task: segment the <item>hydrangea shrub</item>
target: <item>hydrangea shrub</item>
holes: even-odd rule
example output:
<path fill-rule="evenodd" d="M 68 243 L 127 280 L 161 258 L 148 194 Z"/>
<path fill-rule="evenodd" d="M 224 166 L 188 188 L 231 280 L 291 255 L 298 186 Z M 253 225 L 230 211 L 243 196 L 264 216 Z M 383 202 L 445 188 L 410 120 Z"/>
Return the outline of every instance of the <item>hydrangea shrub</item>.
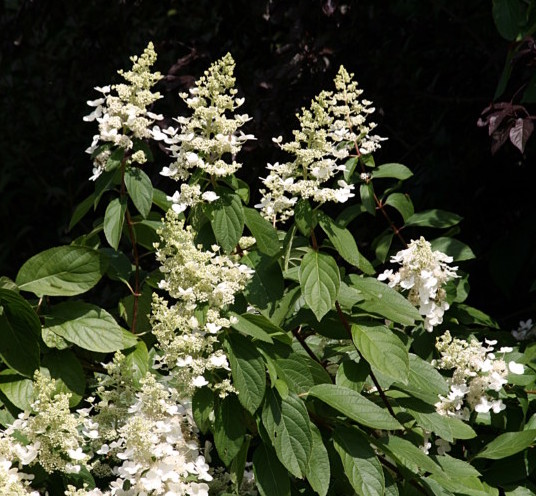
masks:
<path fill-rule="evenodd" d="M 151 43 L 128 72 L 119 71 L 124 83 L 95 88 L 103 96 L 88 103 L 93 110 L 84 119 L 99 126 L 90 148 L 96 190 L 74 210 L 71 228 L 93 208 L 103 212 L 92 232 L 34 256 L 22 266 L 15 281 L 0 278 L 0 493 L 12 495 L 118 496 L 303 495 L 519 495 L 535 494 L 536 387 L 534 329 L 530 320 L 511 333 L 502 331 L 492 318 L 465 303 L 469 288 L 462 264 L 474 254 L 448 231 L 462 219 L 441 209 L 417 212 L 402 188 L 412 172 L 399 163 L 375 165 L 373 154 L 385 139 L 373 134 L 372 103 L 363 99 L 352 74 L 340 68 L 331 91 L 324 91 L 299 113 L 293 140 L 273 139 L 287 159 L 270 165 L 258 186 L 258 204 L 250 198 L 250 185 L 239 178 L 241 165 L 248 162 L 242 146 L 255 137 L 248 133 L 249 115 L 237 113 L 244 102 L 235 88 L 234 62 L 230 54 L 213 64 L 183 98 L 189 113 L 173 118 L 151 112 L 161 94 L 152 91 L 162 75 L 151 71 L 157 56 Z M 88 301 L 103 277 L 118 288 L 104 309 Z M 166 193 L 154 187 L 148 174 L 153 161 L 170 186 Z M 371 222 L 377 235 L 368 240 L 354 235 Z M 167 153 L 152 159 L 158 147 Z"/>

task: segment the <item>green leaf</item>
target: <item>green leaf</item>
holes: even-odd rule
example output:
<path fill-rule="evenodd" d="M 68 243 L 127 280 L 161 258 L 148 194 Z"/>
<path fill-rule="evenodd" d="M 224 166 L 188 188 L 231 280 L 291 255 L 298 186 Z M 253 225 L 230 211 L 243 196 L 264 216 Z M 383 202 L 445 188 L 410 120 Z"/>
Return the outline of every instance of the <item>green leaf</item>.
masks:
<path fill-rule="evenodd" d="M 72 216 L 68 228 L 68 232 L 83 218 L 93 205 L 94 199 L 94 195 L 93 193 L 87 197 L 79 204 L 77 206 L 74 211 Z"/>
<path fill-rule="evenodd" d="M 352 157 L 346 161 L 345 166 L 343 173 L 344 180 L 348 183 L 350 183 L 351 178 L 353 174 L 358 163 L 358 157 Z"/>
<path fill-rule="evenodd" d="M 452 257 L 455 262 L 474 259 L 475 255 L 469 246 L 453 238 L 441 237 L 431 241 L 431 246 L 434 251 L 440 251 Z"/>
<path fill-rule="evenodd" d="M 480 477 L 480 472 L 467 462 L 447 455 L 443 455 L 434 457 L 434 460 L 440 465 L 442 469 L 445 474 L 454 478 L 459 477 L 463 478 L 468 477 Z"/>
<path fill-rule="evenodd" d="M 275 360 L 275 364 L 278 374 L 288 385 L 292 390 L 298 394 L 307 393 L 315 384 L 331 383 L 331 378 L 324 368 L 317 362 L 313 360 L 308 356 L 292 353 L 286 358 L 279 358 Z"/>
<path fill-rule="evenodd" d="M 103 309 L 91 304 L 79 301 L 67 301 L 51 308 L 45 316 L 45 328 L 70 342 L 90 351 L 103 352 L 111 352 L 131 347 L 137 345 L 137 337 L 121 328 L 110 314 Z"/>
<path fill-rule="evenodd" d="M 365 296 L 366 300 L 357 304 L 361 308 L 366 311 L 379 315 L 389 320 L 405 325 L 414 325 L 416 320 L 423 320 L 417 309 L 402 295 L 387 285 L 373 278 L 366 278 L 351 274 L 349 277 L 352 287 L 357 289 Z"/>
<path fill-rule="evenodd" d="M 436 209 L 432 209 L 416 213 L 406 220 L 406 226 L 416 226 L 427 227 L 444 228 L 451 227 L 459 223 L 463 219 L 458 215 L 447 211 Z"/>
<path fill-rule="evenodd" d="M 306 253 L 301 262 L 299 273 L 300 284 L 305 301 L 313 312 L 319 321 L 333 307 L 338 295 L 340 284 L 340 276 L 338 267 L 336 262 L 331 256 L 312 250 Z"/>
<path fill-rule="evenodd" d="M 372 172 L 372 176 L 374 179 L 383 178 L 392 178 L 401 180 L 405 180 L 412 176 L 413 174 L 409 168 L 401 164 L 397 163 L 389 163 L 387 164 L 383 164 L 379 166 Z"/>
<path fill-rule="evenodd" d="M 396 209 L 401 215 L 404 221 L 405 222 L 414 215 L 414 209 L 413 204 L 409 196 L 401 193 L 391 193 L 388 197 L 384 203 Z"/>
<path fill-rule="evenodd" d="M 168 195 L 162 191 L 156 188 L 153 188 L 153 195 L 152 202 L 161 209 L 165 212 L 171 208 L 174 203 L 168 199 Z"/>
<path fill-rule="evenodd" d="M 384 263 L 386 259 L 389 252 L 394 235 L 394 233 L 391 229 L 387 229 L 381 234 L 375 238 L 372 244 L 372 248 L 374 249 L 377 259 L 382 263 Z"/>
<path fill-rule="evenodd" d="M 125 356 L 125 362 L 127 365 L 134 383 L 138 387 L 140 387 L 141 382 L 145 377 L 150 368 L 150 358 L 147 346 L 141 339 L 132 350 Z"/>
<path fill-rule="evenodd" d="M 300 478 L 304 476 L 312 448 L 312 435 L 308 413 L 304 403 L 295 393 L 290 392 L 286 398 L 282 399 L 273 390 L 269 389 L 262 413 L 262 422 L 274 446 L 278 458 L 294 476 Z"/>
<path fill-rule="evenodd" d="M 288 473 L 286 469 L 279 461 L 273 449 L 265 444 L 262 444 L 257 447 L 253 456 L 253 465 L 256 484 L 261 496 L 290 496 L 290 481 Z"/>
<path fill-rule="evenodd" d="M 363 205 L 369 214 L 375 215 L 376 211 L 376 204 L 374 198 L 374 192 L 373 187 L 371 183 L 367 184 L 360 184 L 360 195 Z"/>
<path fill-rule="evenodd" d="M 492 318 L 483 312 L 473 307 L 461 303 L 457 303 L 452 305 L 451 309 L 449 311 L 449 316 L 457 319 L 461 323 L 467 325 L 481 325 L 496 329 L 500 328 L 497 322 Z"/>
<path fill-rule="evenodd" d="M 246 410 L 253 414 L 261 404 L 266 388 L 266 375 L 264 361 L 260 353 L 255 346 L 245 337 L 238 335 L 230 335 L 226 337 L 226 345 L 234 384 L 239 392 L 239 400 Z"/>
<path fill-rule="evenodd" d="M 509 41 L 514 41 L 525 32 L 524 28 L 527 22 L 526 7 L 523 2 L 516 0 L 493 0 L 492 5 L 493 3 L 492 13 L 495 24 L 501 36 Z"/>
<path fill-rule="evenodd" d="M 51 378 L 55 379 L 56 383 L 56 391 L 64 393 L 70 393 L 69 406 L 72 408 L 79 404 L 84 395 L 86 384 L 86 380 L 83 368 L 75 354 L 70 350 L 57 351 L 55 350 L 47 354 L 43 357 L 42 366 L 49 371 Z"/>
<path fill-rule="evenodd" d="M 364 359 L 357 362 L 350 360 L 345 360 L 338 366 L 336 377 L 336 384 L 353 390 L 356 392 L 360 393 L 371 371 L 369 364 Z"/>
<path fill-rule="evenodd" d="M 316 397 L 344 415 L 360 424 L 377 429 L 391 430 L 402 429 L 402 425 L 394 418 L 390 415 L 386 409 L 380 407 L 360 394 L 348 388 L 331 384 L 320 384 L 311 388 L 309 392 L 309 396 Z"/>
<path fill-rule="evenodd" d="M 251 437 L 252 436 L 246 435 L 245 440 L 242 445 L 238 453 L 234 459 L 230 467 L 231 477 L 236 477 L 236 486 L 239 487 L 241 486 L 245 470 L 247 460 L 247 456 L 249 449 Z"/>
<path fill-rule="evenodd" d="M 114 185 L 119 185 L 121 181 L 121 174 L 120 170 L 117 166 L 114 170 L 108 170 L 102 173 L 97 179 L 95 183 L 94 202 L 94 209 L 96 209 L 98 205 L 103 194 L 114 187 Z M 124 149 L 119 148 L 113 152 L 112 156 L 118 153 L 122 156 L 119 161 L 119 164 L 123 157 Z M 110 157 L 109 163 L 112 159 Z"/>
<path fill-rule="evenodd" d="M 235 249 L 242 234 L 244 226 L 244 213 L 241 200 L 238 195 L 222 191 L 216 191 L 220 195 L 219 199 L 209 204 L 207 208 L 211 222 L 212 228 L 217 241 L 226 253 L 230 253 Z"/>
<path fill-rule="evenodd" d="M 366 273 L 370 275 L 376 273 L 373 267 L 370 263 L 359 251 L 354 238 L 348 229 L 339 226 L 328 216 L 322 212 L 317 212 L 318 220 L 321 227 L 324 231 L 335 248 L 344 260 Z"/>
<path fill-rule="evenodd" d="M 309 462 L 306 467 L 306 478 L 315 492 L 320 496 L 326 496 L 330 483 L 331 474 L 329 457 L 326 447 L 325 448 L 319 429 L 312 423 L 310 424 L 312 437 L 312 448 Z"/>
<path fill-rule="evenodd" d="M 145 219 L 150 211 L 153 199 L 153 187 L 150 178 L 138 167 L 131 167 L 126 168 L 124 178 L 127 191 L 136 208 Z"/>
<path fill-rule="evenodd" d="M 259 250 L 269 256 L 274 256 L 278 254 L 280 250 L 279 245 L 279 240 L 276 229 L 264 218 L 260 214 L 257 210 L 250 208 L 244 208 L 245 223 L 253 236 L 255 237 L 257 246 Z"/>
<path fill-rule="evenodd" d="M 277 260 L 261 253 L 253 252 L 246 256 L 242 257 L 241 261 L 255 270 L 244 291 L 244 294 L 248 302 L 259 310 L 265 315 L 270 317 L 278 300 L 283 296 L 285 285 L 282 272 Z"/>
<path fill-rule="evenodd" d="M 102 248 L 98 251 L 105 256 L 108 262 L 108 267 L 106 272 L 108 277 L 113 280 L 125 282 L 127 283 L 133 271 L 132 268 L 132 264 L 128 258 L 124 253 L 108 248 Z"/>
<path fill-rule="evenodd" d="M 226 466 L 229 466 L 232 461 L 239 452 L 244 440 L 246 430 L 243 415 L 243 411 L 236 395 L 229 395 L 216 407 L 214 429 L 214 441 L 219 456 Z"/>
<path fill-rule="evenodd" d="M 35 370 L 39 368 L 40 354 L 39 340 L 41 325 L 38 317 L 28 302 L 18 294 L 6 289 L 0 289 L 0 356 L 7 365 L 23 376 L 32 377 Z"/>
<path fill-rule="evenodd" d="M 407 410 L 414 418 L 419 426 L 428 431 L 432 432 L 438 436 L 451 443 L 456 439 L 470 439 L 475 437 L 476 433 L 470 426 L 459 419 L 452 417 L 441 415 L 437 413 L 435 407 L 418 399 L 410 398 L 397 399 L 398 404 Z"/>
<path fill-rule="evenodd" d="M 203 434 L 206 434 L 209 429 L 211 424 L 210 417 L 215 408 L 214 393 L 207 386 L 202 388 L 197 388 L 194 393 L 192 399 L 192 410 L 194 419 L 198 427 Z"/>
<path fill-rule="evenodd" d="M 390 330 L 384 326 L 376 326 L 372 327 L 353 324 L 352 329 L 352 337 L 355 344 L 367 362 L 383 374 L 395 380 L 404 384 L 408 383 L 409 369 L 409 359 L 408 352 L 403 342 Z"/>
<path fill-rule="evenodd" d="M 33 381 L 30 379 L 23 377 L 13 370 L 9 369 L 5 369 L 0 372 L 0 391 L 7 397 L 9 401 L 19 409 L 23 411 L 31 411 L 31 405 L 35 400 Z"/>
<path fill-rule="evenodd" d="M 314 229 L 315 225 L 315 220 L 313 211 L 310 204 L 308 200 L 304 199 L 300 199 L 296 204 L 294 208 L 294 218 L 296 225 L 301 233 L 305 236 L 309 237 Z"/>
<path fill-rule="evenodd" d="M 427 455 L 418 447 L 409 441 L 393 435 L 391 435 L 387 438 L 383 438 L 373 441 L 380 449 L 394 458 L 402 465 L 407 468 L 413 473 L 418 474 L 420 470 L 432 473 L 442 473 L 441 468 Z"/>
<path fill-rule="evenodd" d="M 512 455 L 524 450 L 533 444 L 536 438 L 536 430 L 532 429 L 518 432 L 508 432 L 500 435 L 484 447 L 474 458 L 501 459 Z"/>
<path fill-rule="evenodd" d="M 345 473 L 351 485 L 358 495 L 363 496 L 383 496 L 385 489 L 385 481 L 383 471 L 379 461 L 365 436 L 358 429 L 342 426 L 338 426 L 334 432 L 333 437 L 335 448 L 341 459 Z"/>
<path fill-rule="evenodd" d="M 17 275 L 16 282 L 21 290 L 32 292 L 39 297 L 46 296 L 73 296 L 86 292 L 97 284 L 106 270 L 106 259 L 96 251 L 90 248 L 79 246 L 61 246 L 46 250 L 32 257 L 22 266 Z"/>
<path fill-rule="evenodd" d="M 114 250 L 118 249 L 119 244 L 121 237 L 127 204 L 125 198 L 114 198 L 108 205 L 105 212 L 104 223 L 104 233 L 107 241 Z"/>
<path fill-rule="evenodd" d="M 233 313 L 230 315 L 237 320 L 231 324 L 231 327 L 236 330 L 255 339 L 269 343 L 274 343 L 270 335 L 260 327 L 246 318 L 247 316 L 245 313 L 243 316 Z"/>
<path fill-rule="evenodd" d="M 142 288 L 141 293 L 138 297 L 137 316 L 135 332 L 138 334 L 145 332 L 150 332 L 152 328 L 149 318 L 151 312 L 152 298 L 153 292 L 151 288 L 147 283 Z M 121 300 L 119 304 L 119 313 L 130 329 L 132 329 L 134 313 L 134 295 L 129 295 Z"/>
<path fill-rule="evenodd" d="M 400 386 L 402 390 L 428 403 L 433 404 L 438 401 L 438 395 L 447 395 L 449 390 L 447 383 L 443 377 L 430 363 L 409 352 L 409 369 L 408 384 Z"/>

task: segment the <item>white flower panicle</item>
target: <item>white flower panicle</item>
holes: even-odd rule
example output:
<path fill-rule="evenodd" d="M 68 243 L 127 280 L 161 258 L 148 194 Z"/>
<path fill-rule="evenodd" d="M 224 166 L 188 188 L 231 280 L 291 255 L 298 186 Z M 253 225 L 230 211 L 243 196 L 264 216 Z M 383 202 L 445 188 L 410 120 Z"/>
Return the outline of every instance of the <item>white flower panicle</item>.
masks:
<path fill-rule="evenodd" d="M 188 92 L 180 95 L 192 112 L 190 117 L 177 117 L 178 128 L 161 129 L 155 126 L 153 130 L 153 137 L 167 144 L 174 160 L 168 167 L 164 167 L 161 174 L 179 181 L 188 181 L 195 169 L 200 169 L 210 176 L 220 178 L 233 174 L 242 166 L 234 158 L 247 140 L 255 139 L 253 135 L 243 133 L 240 128 L 251 119 L 247 114 L 239 114 L 235 111 L 244 104 L 244 99 L 236 97 L 234 70 L 235 64 L 232 55 L 228 54 L 213 64 Z M 180 192 L 175 193 L 171 198 L 177 206 L 175 211 L 181 211 L 200 201 L 213 202 L 218 197 L 212 192 L 205 192 L 202 198 L 201 189 L 198 185 L 183 185 Z"/>
<path fill-rule="evenodd" d="M 447 380 L 449 385 L 449 392 L 447 396 L 439 396 L 440 401 L 435 404 L 438 413 L 463 419 L 468 421 L 470 412 L 487 413 L 491 410 L 496 414 L 506 408 L 502 400 L 496 397 L 508 380 L 508 373 L 517 374 L 524 374 L 524 366 L 511 360 L 508 365 L 504 359 L 505 353 L 511 352 L 512 348 L 504 347 L 499 349 L 498 353 L 502 354 L 502 358 L 498 358 L 494 352 L 495 340 L 486 340 L 482 343 L 475 339 L 468 341 L 455 338 L 448 331 L 437 339 L 436 346 L 441 355 L 440 359 L 433 362 L 434 366 L 439 369 L 452 370 L 452 377 Z"/>
<path fill-rule="evenodd" d="M 336 92 L 323 91 L 313 100 L 310 109 L 303 109 L 299 116 L 300 130 L 294 131 L 294 141 L 282 144 L 282 137 L 273 140 L 283 149 L 295 157 L 293 162 L 268 164 L 269 175 L 263 179 L 262 200 L 256 207 L 261 209 L 263 216 L 272 222 L 284 221 L 293 215 L 293 207 L 299 198 L 310 199 L 321 204 L 327 202 L 343 203 L 354 196 L 352 184 L 347 184 L 341 176 L 346 167 L 342 161 L 349 156 L 349 149 L 356 148 L 359 155 L 367 155 L 378 149 L 383 138 L 369 133 L 377 126 L 373 123 L 367 123 L 367 116 L 374 111 L 369 101 L 359 100 L 362 90 L 357 89 L 357 83 L 351 79 L 354 77 L 341 67 L 335 79 Z"/>
<path fill-rule="evenodd" d="M 88 101 L 88 105 L 95 108 L 90 114 L 84 117 L 85 121 L 97 121 L 99 126 L 99 133 L 93 137 L 93 142 L 86 152 L 93 155 L 100 145 L 109 143 L 111 147 L 118 147 L 126 151 L 132 150 L 135 139 L 141 140 L 152 137 L 151 125 L 164 117 L 151 112 L 147 109 L 161 97 L 160 93 L 150 90 L 162 77 L 159 72 L 152 73 L 150 69 L 157 59 L 153 44 L 149 43 L 141 56 L 132 56 L 133 68 L 129 72 L 117 71 L 127 83 L 94 88 L 103 95 L 95 101 Z M 106 165 L 111 153 L 111 148 L 101 150 L 94 158 L 94 166 L 92 180 L 96 180 L 106 169 Z M 141 149 L 131 154 L 130 160 L 141 164 L 145 162 L 147 158 Z"/>
<path fill-rule="evenodd" d="M 157 245 L 157 259 L 161 264 L 160 270 L 165 275 L 159 286 L 177 301 L 173 304 L 155 295 L 153 302 L 152 317 L 153 332 L 163 353 L 160 360 L 170 370 L 186 394 L 192 393 L 194 389 L 210 383 L 205 376 L 206 371 L 215 370 L 229 371 L 229 366 L 226 356 L 219 347 L 217 335 L 220 330 L 231 326 L 231 319 L 224 316 L 225 307 L 234 303 L 235 294 L 243 290 L 253 274 L 252 269 L 219 252 L 218 245 L 208 252 L 195 244 L 195 235 L 190 226 L 185 227 L 183 222 L 174 211 L 170 210 L 159 233 L 162 242 Z M 228 378 L 211 385 L 224 394 L 232 389 Z"/>
<path fill-rule="evenodd" d="M 387 280 L 389 286 L 400 291 L 408 291 L 408 300 L 418 308 L 420 314 L 425 317 L 424 326 L 427 331 L 432 332 L 434 327 L 442 323 L 444 313 L 449 307 L 446 298 L 446 293 L 443 287 L 447 282 L 457 277 L 457 267 L 451 267 L 447 264 L 451 263 L 453 258 L 439 251 L 432 251 L 431 244 L 422 237 L 420 239 L 411 241 L 407 249 L 399 251 L 395 256 L 391 257 L 391 262 L 402 266 L 396 273 L 391 269 L 385 271 L 377 277 L 380 281 Z"/>

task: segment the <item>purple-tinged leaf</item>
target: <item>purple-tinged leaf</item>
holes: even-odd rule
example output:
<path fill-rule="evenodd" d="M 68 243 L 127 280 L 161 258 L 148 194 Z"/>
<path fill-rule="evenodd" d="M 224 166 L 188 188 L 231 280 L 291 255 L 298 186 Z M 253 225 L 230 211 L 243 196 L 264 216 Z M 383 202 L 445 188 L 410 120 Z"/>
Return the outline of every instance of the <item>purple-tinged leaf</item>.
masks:
<path fill-rule="evenodd" d="M 522 153 L 524 153 L 525 146 L 528 139 L 534 130 L 534 126 L 530 118 L 518 118 L 514 126 L 510 129 L 509 136 L 511 143 Z"/>

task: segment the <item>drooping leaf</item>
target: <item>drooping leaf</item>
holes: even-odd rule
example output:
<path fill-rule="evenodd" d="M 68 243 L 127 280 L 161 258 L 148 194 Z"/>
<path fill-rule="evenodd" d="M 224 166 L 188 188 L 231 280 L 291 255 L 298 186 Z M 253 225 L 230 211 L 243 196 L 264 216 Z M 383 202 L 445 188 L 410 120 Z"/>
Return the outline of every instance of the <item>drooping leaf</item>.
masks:
<path fill-rule="evenodd" d="M 300 266 L 299 275 L 301 289 L 306 302 L 319 321 L 333 307 L 337 297 L 340 285 L 340 273 L 336 261 L 330 256 L 316 251 L 310 250 L 303 258 Z"/>
<path fill-rule="evenodd" d="M 120 242 L 125 216 L 127 204 L 125 198 L 114 198 L 108 205 L 105 212 L 104 223 L 104 233 L 107 241 L 114 250 L 117 250 Z"/>
<path fill-rule="evenodd" d="M 140 339 L 133 350 L 126 354 L 125 361 L 130 371 L 134 384 L 138 387 L 140 387 L 141 380 L 145 377 L 150 368 L 150 359 L 147 345 Z"/>
<path fill-rule="evenodd" d="M 384 326 L 366 326 L 353 324 L 352 329 L 352 337 L 355 344 L 367 362 L 385 375 L 404 384 L 408 382 L 409 368 L 409 361 L 408 352 L 404 344 L 396 334 Z"/>
<path fill-rule="evenodd" d="M 214 438 L 216 449 L 221 460 L 228 466 L 239 452 L 244 440 L 246 430 L 241 406 L 236 395 L 229 395 L 216 407 L 214 427 Z"/>
<path fill-rule="evenodd" d="M 76 406 L 83 398 L 86 386 L 86 380 L 83 368 L 80 362 L 74 353 L 70 350 L 66 349 L 61 351 L 58 350 L 50 352 L 43 357 L 42 364 L 49 371 L 51 378 L 55 379 L 57 392 L 70 393 L 69 405 L 71 408 Z"/>
<path fill-rule="evenodd" d="M 215 236 L 218 243 L 226 253 L 230 253 L 235 249 L 242 234 L 244 226 L 244 213 L 241 200 L 239 196 L 235 194 L 223 191 L 217 191 L 220 198 L 209 204 L 207 208 L 211 221 L 211 225 Z"/>
<path fill-rule="evenodd" d="M 383 496 L 385 489 L 385 481 L 383 471 L 379 461 L 365 436 L 358 429 L 342 426 L 338 426 L 334 432 L 333 437 L 335 448 L 339 455 L 346 475 L 356 493 L 362 496 Z"/>
<path fill-rule="evenodd" d="M 498 436 L 484 447 L 474 458 L 501 459 L 510 456 L 524 450 L 533 444 L 536 439 L 536 430 L 524 430 L 526 431 L 514 432 L 508 432 Z"/>
<path fill-rule="evenodd" d="M 306 478 L 315 492 L 320 496 L 326 496 L 330 483 L 331 474 L 329 456 L 326 448 L 323 442 L 321 434 L 319 430 L 315 425 L 311 423 L 312 447 L 310 458 L 306 468 Z"/>
<path fill-rule="evenodd" d="M 302 478 L 305 474 L 307 465 L 312 449 L 312 436 L 309 418 L 304 402 L 294 393 L 290 392 L 287 397 L 283 399 L 273 391 L 269 389 L 262 413 L 262 421 L 268 435 L 272 442 L 279 459 L 295 477 Z"/>
<path fill-rule="evenodd" d="M 41 325 L 38 317 L 28 302 L 17 293 L 6 289 L 0 289 L 0 356 L 7 365 L 20 374 L 27 377 L 32 377 L 35 370 L 39 368 L 40 358 L 40 352 L 39 341 Z"/>
<path fill-rule="evenodd" d="M 527 19 L 525 9 L 527 8 L 522 2 L 514 0 L 493 0 L 493 9 L 492 7 L 493 18 L 498 31 L 507 40 L 512 41 L 524 33 L 524 29 Z"/>
<path fill-rule="evenodd" d="M 93 205 L 94 201 L 94 195 L 93 193 L 87 197 L 79 204 L 77 206 L 74 211 L 68 226 L 68 231 L 70 231 L 86 214 L 90 209 Z"/>
<path fill-rule="evenodd" d="M 431 241 L 431 246 L 434 251 L 440 251 L 452 257 L 454 262 L 474 259 L 475 255 L 469 246 L 453 238 L 441 237 Z"/>
<path fill-rule="evenodd" d="M 290 482 L 289 475 L 284 465 L 280 463 L 273 449 L 269 446 L 263 443 L 257 447 L 253 456 L 253 466 L 256 484 L 261 496 L 290 496 Z"/>
<path fill-rule="evenodd" d="M 20 290 L 32 292 L 39 297 L 46 296 L 72 296 L 84 293 L 96 285 L 106 271 L 107 264 L 105 258 L 97 251 L 90 248 L 79 246 L 61 246 L 46 250 L 32 257 L 22 266 L 17 275 L 16 282 Z"/>
<path fill-rule="evenodd" d="M 409 168 L 401 164 L 397 163 L 389 163 L 380 165 L 372 172 L 372 176 L 374 179 L 383 178 L 392 178 L 402 180 L 409 179 L 413 174 Z"/>
<path fill-rule="evenodd" d="M 447 211 L 435 209 L 428 210 L 416 213 L 406 220 L 406 225 L 409 226 L 433 227 L 440 228 L 444 228 L 451 227 L 459 223 L 463 219 L 458 215 Z"/>
<path fill-rule="evenodd" d="M 276 229 L 265 219 L 260 214 L 257 210 L 250 208 L 244 208 L 245 223 L 252 234 L 255 237 L 259 251 L 269 256 L 274 256 L 278 254 L 280 250 L 279 245 L 279 240 Z"/>
<path fill-rule="evenodd" d="M 127 167 L 125 171 L 124 180 L 128 193 L 136 208 L 144 218 L 149 214 L 153 200 L 153 187 L 150 179 L 145 172 L 138 167 Z"/>
<path fill-rule="evenodd" d="M 399 212 L 402 217 L 405 222 L 414 215 L 414 209 L 413 204 L 411 200 L 407 195 L 400 193 L 391 193 L 387 198 L 384 203 L 394 208 Z"/>
<path fill-rule="evenodd" d="M 194 419 L 198 427 L 203 434 L 206 434 L 210 427 L 211 423 L 210 418 L 214 411 L 215 405 L 214 392 L 206 386 L 202 388 L 197 388 L 194 393 L 192 399 L 192 410 Z"/>
<path fill-rule="evenodd" d="M 45 317 L 45 328 L 70 342 L 90 351 L 103 352 L 111 352 L 131 347 L 137 345 L 137 337 L 120 327 L 112 316 L 103 309 L 91 304 L 79 301 L 67 301 L 50 308 Z"/>
<path fill-rule="evenodd" d="M 156 188 L 153 188 L 153 195 L 152 202 L 161 209 L 165 212 L 171 208 L 173 203 L 172 201 L 168 199 L 168 195 L 162 191 Z"/>
<path fill-rule="evenodd" d="M 296 204 L 294 208 L 294 218 L 296 225 L 301 233 L 305 236 L 309 237 L 314 229 L 315 225 L 315 219 L 313 211 L 310 204 L 308 200 L 304 199 L 300 199 Z"/>
<path fill-rule="evenodd" d="M 376 204 L 374 198 L 374 192 L 373 187 L 371 183 L 367 184 L 360 184 L 360 195 L 362 203 L 369 214 L 375 215 L 376 211 Z"/>
<path fill-rule="evenodd" d="M 402 425 L 394 418 L 390 415 L 386 409 L 380 407 L 357 392 L 345 387 L 331 384 L 321 384 L 313 387 L 309 392 L 309 396 L 314 396 L 345 415 L 349 418 L 363 425 L 374 428 L 388 430 L 402 429 Z"/>
<path fill-rule="evenodd" d="M 0 372 L 0 390 L 7 398 L 10 402 L 22 411 L 31 411 L 31 404 L 35 401 L 35 397 L 33 385 L 33 381 L 20 375 L 12 369 L 5 369 Z"/>
<path fill-rule="evenodd" d="M 320 211 L 317 215 L 320 226 L 326 234 L 333 245 L 342 258 L 352 265 L 360 269 L 367 274 L 374 274 L 374 268 L 370 263 L 359 251 L 355 240 L 349 230 L 343 227 L 338 226 L 330 217 Z"/>
<path fill-rule="evenodd" d="M 226 344 L 233 380 L 238 391 L 240 391 L 239 398 L 242 405 L 253 415 L 260 405 L 264 396 L 266 387 L 266 375 L 264 362 L 261 355 L 253 343 L 247 338 L 237 334 L 226 336 Z"/>

